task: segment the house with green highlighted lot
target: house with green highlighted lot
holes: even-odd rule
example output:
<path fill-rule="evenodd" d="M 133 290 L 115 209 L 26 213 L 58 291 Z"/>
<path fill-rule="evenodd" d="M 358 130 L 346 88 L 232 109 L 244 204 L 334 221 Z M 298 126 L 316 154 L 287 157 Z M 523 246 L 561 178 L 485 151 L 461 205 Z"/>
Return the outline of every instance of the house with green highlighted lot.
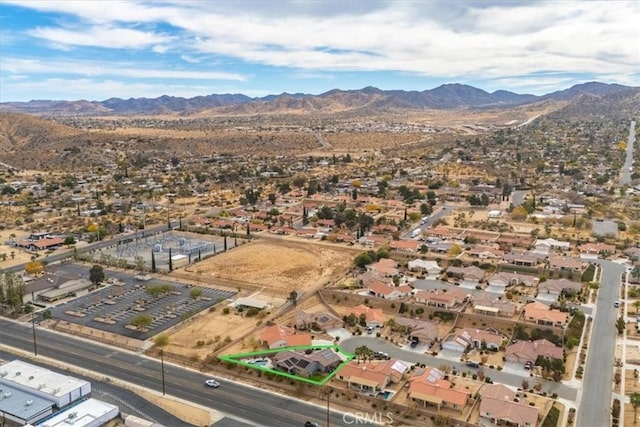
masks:
<path fill-rule="evenodd" d="M 287 350 L 277 353 L 273 358 L 273 363 L 275 368 L 289 373 L 305 377 L 309 377 L 317 373 L 330 373 L 339 365 L 344 361 L 331 347 L 317 351 L 307 350 Z"/>

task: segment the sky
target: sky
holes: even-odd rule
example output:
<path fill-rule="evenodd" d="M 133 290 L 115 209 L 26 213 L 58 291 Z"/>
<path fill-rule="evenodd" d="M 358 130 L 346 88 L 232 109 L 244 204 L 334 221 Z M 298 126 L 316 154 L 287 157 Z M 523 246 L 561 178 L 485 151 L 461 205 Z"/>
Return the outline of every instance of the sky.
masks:
<path fill-rule="evenodd" d="M 284 92 L 318 94 L 334 89 L 350 90 L 373 86 L 386 90 L 427 90 L 446 83 L 468 84 L 491 92 L 500 89 L 540 95 L 590 81 L 640 86 L 640 1 L 511 1 L 345 0 L 94 0 L 47 1 L 43 0 L 0 0 L 0 102 L 39 100 L 79 100 L 100 101 L 112 98 L 150 98 L 166 95 L 187 97 L 238 92 L 255 98 Z"/>

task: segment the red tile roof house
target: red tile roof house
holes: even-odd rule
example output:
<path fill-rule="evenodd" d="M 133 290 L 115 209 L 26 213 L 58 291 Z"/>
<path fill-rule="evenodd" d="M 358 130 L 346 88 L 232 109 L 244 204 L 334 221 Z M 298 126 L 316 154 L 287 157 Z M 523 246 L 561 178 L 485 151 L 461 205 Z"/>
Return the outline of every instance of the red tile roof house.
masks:
<path fill-rule="evenodd" d="M 312 345 L 311 335 L 307 333 L 296 333 L 295 329 L 284 326 L 281 326 L 276 324 L 265 328 L 260 334 L 259 339 L 260 343 L 265 347 L 272 349 L 294 346 Z"/>
<path fill-rule="evenodd" d="M 417 253 L 424 244 L 422 242 L 414 240 L 392 240 L 389 245 L 391 249 L 393 249 L 404 252 L 408 252 Z"/>
<path fill-rule="evenodd" d="M 413 289 L 412 287 L 407 285 L 397 286 L 390 284 L 384 282 L 376 279 L 372 279 L 366 285 L 366 286 L 370 294 L 376 297 L 381 298 L 387 299 L 394 300 L 402 298 L 407 298 L 412 295 Z"/>
<path fill-rule="evenodd" d="M 523 363 L 528 362 L 535 363 L 535 362 L 539 356 L 555 359 L 563 359 L 563 349 L 545 339 L 541 339 L 534 341 L 521 340 L 508 346 L 505 351 L 505 361 L 512 362 Z"/>
<path fill-rule="evenodd" d="M 389 258 L 381 258 L 379 261 L 372 264 L 369 264 L 366 268 L 367 271 L 375 273 L 383 277 L 392 277 L 398 274 L 399 272 L 395 265 L 397 265 L 395 261 Z"/>
<path fill-rule="evenodd" d="M 452 309 L 463 302 L 466 297 L 466 293 L 458 289 L 451 289 L 446 292 L 440 291 L 439 290 L 433 291 L 419 290 L 414 294 L 414 298 L 417 303 L 422 303 L 430 306 L 434 306 L 439 308 Z"/>
<path fill-rule="evenodd" d="M 491 247 L 474 245 L 466 251 L 466 254 L 472 257 L 480 259 L 501 259 L 504 255 L 504 251 Z"/>
<path fill-rule="evenodd" d="M 452 383 L 445 379 L 442 371 L 432 367 L 428 367 L 423 370 L 419 368 L 413 377 L 409 378 L 410 387 L 409 385 L 408 397 L 417 403 L 426 406 L 429 404 L 435 406 L 439 409 L 443 407 L 453 409 L 462 412 L 467 404 L 470 397 L 470 391 L 454 388 Z"/>
<path fill-rule="evenodd" d="M 12 240 L 12 246 L 26 248 L 30 250 L 35 251 L 46 249 L 58 248 L 63 244 L 64 240 L 61 238 L 50 237 L 46 237 L 38 240 Z"/>
<path fill-rule="evenodd" d="M 480 416 L 480 425 L 489 426 L 506 425 L 516 427 L 535 427 L 538 421 L 539 411 L 537 407 L 531 406 L 523 401 L 516 401 L 516 393 L 507 387 L 501 384 L 487 384 L 480 390 L 480 404 L 479 408 Z"/>
<path fill-rule="evenodd" d="M 525 320 L 541 325 L 546 325 L 559 326 L 563 327 L 567 325 L 569 321 L 570 315 L 569 313 L 553 309 L 551 309 L 546 305 L 536 301 L 528 304 L 524 308 L 524 316 Z"/>
<path fill-rule="evenodd" d="M 351 309 L 350 313 L 358 317 L 363 314 L 365 315 L 365 319 L 367 327 L 374 327 L 381 328 L 384 324 L 385 317 L 381 309 L 371 308 L 363 304 L 352 308 Z"/>
<path fill-rule="evenodd" d="M 610 255 L 616 253 L 616 247 L 613 245 L 597 242 L 599 243 L 586 243 L 578 247 L 580 253 L 587 255 Z"/>
<path fill-rule="evenodd" d="M 352 361 L 344 366 L 335 376 L 338 380 L 347 382 L 348 386 L 357 390 L 362 393 L 375 396 L 384 391 L 386 387 L 391 384 L 398 383 L 402 380 L 409 367 L 403 363 L 391 358 L 390 360 L 381 362 L 373 361 L 364 362 Z"/>
<path fill-rule="evenodd" d="M 442 347 L 444 349 L 463 352 L 469 348 L 480 349 L 484 348 L 497 351 L 500 347 L 504 338 L 503 335 L 494 330 L 483 330 L 471 328 L 464 328 L 460 329 L 457 329 L 443 340 Z"/>
<path fill-rule="evenodd" d="M 319 372 L 328 373 L 334 370 L 344 360 L 331 348 L 327 348 L 322 350 L 309 352 L 302 350 L 285 350 L 274 355 L 272 359 L 275 367 L 288 373 L 302 376 L 309 377 Z"/>

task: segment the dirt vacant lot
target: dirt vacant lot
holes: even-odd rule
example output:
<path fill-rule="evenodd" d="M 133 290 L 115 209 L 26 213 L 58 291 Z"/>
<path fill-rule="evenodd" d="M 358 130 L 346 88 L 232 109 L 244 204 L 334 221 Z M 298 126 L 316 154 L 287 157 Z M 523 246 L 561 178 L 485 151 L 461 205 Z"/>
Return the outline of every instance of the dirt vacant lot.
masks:
<path fill-rule="evenodd" d="M 198 263 L 197 270 L 203 275 L 222 279 L 246 282 L 261 285 L 270 291 L 287 293 L 295 289 L 298 293 L 310 290 L 343 274 L 352 265 L 353 253 L 325 247 L 321 245 L 281 242 L 254 241 Z"/>

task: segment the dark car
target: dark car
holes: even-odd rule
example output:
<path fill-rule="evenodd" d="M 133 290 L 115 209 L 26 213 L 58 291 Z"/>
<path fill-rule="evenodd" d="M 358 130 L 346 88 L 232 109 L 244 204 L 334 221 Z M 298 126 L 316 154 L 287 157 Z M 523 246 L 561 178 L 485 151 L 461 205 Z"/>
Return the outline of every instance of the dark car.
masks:
<path fill-rule="evenodd" d="M 479 363 L 471 361 L 467 361 L 466 364 L 467 367 L 475 368 L 479 368 Z"/>
<path fill-rule="evenodd" d="M 310 421 L 306 421 L 304 425 L 304 427 L 320 427 L 320 425 L 318 423 Z"/>

